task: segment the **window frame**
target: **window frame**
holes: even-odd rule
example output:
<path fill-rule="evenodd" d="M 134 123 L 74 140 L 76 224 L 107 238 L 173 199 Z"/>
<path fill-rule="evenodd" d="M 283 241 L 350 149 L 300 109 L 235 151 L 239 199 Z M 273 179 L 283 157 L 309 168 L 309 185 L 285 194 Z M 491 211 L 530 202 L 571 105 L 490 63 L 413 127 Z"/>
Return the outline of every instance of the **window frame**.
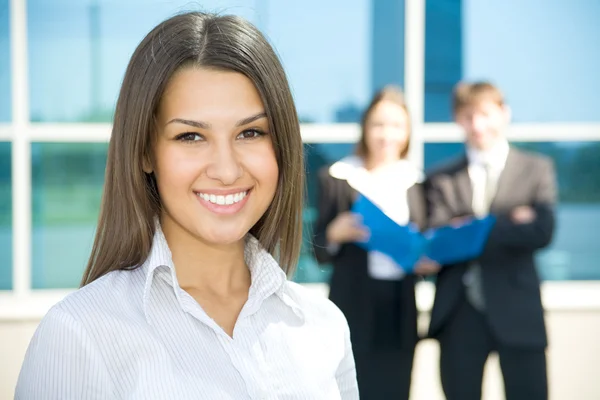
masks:
<path fill-rule="evenodd" d="M 12 257 L 13 285 L 12 290 L 0 291 L 0 320 L 36 320 L 41 318 L 50 307 L 75 290 L 31 289 L 32 207 L 31 146 L 32 142 L 91 142 L 106 143 L 110 137 L 111 123 L 30 123 L 29 118 L 29 93 L 27 45 L 27 9 L 26 0 L 9 0 L 9 18 L 10 30 L 12 121 L 0 124 L 0 141 L 12 142 L 12 224 L 13 250 Z M 424 123 L 424 108 L 425 0 L 405 0 L 405 89 L 407 101 L 411 106 L 411 115 L 413 126 L 412 148 L 409 157 L 419 166 L 423 166 L 424 144 L 430 142 L 462 142 L 462 133 L 453 123 Z M 561 281 L 543 282 L 541 286 L 544 306 L 550 310 L 579 310 L 600 309 L 600 280 L 594 281 Z M 583 124 L 579 123 L 514 123 L 509 130 L 508 139 L 514 142 L 553 141 L 600 141 L 600 123 Z M 301 128 L 303 141 L 307 143 L 344 143 L 357 141 L 360 127 L 356 124 L 303 124 Z M 417 288 L 417 301 L 419 309 L 425 311 L 429 310 L 433 301 L 434 287 L 430 282 L 420 282 Z M 324 295 L 328 292 L 327 283 L 303 284 Z"/>

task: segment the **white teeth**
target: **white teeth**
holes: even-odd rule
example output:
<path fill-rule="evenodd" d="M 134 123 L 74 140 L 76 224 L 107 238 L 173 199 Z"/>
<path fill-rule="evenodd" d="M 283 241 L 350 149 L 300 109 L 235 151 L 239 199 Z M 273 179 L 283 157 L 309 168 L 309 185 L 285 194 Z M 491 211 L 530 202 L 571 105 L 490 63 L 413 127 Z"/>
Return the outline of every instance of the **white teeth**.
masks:
<path fill-rule="evenodd" d="M 208 201 L 214 204 L 223 205 L 231 205 L 240 201 L 245 198 L 247 192 L 241 192 L 239 193 L 226 195 L 226 196 L 210 194 L 200 193 L 196 194 L 206 201 Z"/>

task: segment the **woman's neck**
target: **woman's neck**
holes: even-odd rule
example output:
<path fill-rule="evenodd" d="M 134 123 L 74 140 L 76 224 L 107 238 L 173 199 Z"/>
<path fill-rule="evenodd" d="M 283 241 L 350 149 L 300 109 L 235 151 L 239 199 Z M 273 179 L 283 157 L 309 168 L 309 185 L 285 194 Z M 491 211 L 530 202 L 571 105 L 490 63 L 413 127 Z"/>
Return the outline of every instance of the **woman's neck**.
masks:
<path fill-rule="evenodd" d="M 376 159 L 368 157 L 367 157 L 364 162 L 365 169 L 370 172 L 376 172 L 376 171 L 386 167 L 395 163 L 399 161 L 399 159 L 384 159 L 386 158 L 380 159 Z"/>
<path fill-rule="evenodd" d="M 250 272 L 245 262 L 244 254 L 245 240 L 243 239 L 235 243 L 217 246 L 207 243 L 196 237 L 170 219 L 162 228 L 171 252 L 179 285 L 183 289 L 189 292 L 194 291 L 208 292 L 218 296 L 229 296 L 230 294 L 248 290 L 251 282 Z"/>

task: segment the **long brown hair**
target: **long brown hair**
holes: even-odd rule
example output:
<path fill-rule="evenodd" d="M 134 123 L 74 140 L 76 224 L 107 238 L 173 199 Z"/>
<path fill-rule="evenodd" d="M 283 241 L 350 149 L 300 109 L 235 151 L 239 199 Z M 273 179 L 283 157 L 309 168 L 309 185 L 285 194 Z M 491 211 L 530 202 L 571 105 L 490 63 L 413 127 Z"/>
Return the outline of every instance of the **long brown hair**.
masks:
<path fill-rule="evenodd" d="M 361 135 L 356 148 L 355 153 L 359 156 L 364 159 L 368 157 L 369 151 L 366 141 L 367 127 L 368 120 L 374 108 L 382 101 L 389 101 L 401 107 L 406 112 L 408 128 L 408 138 L 405 145 L 401 150 L 399 156 L 400 160 L 406 158 L 408 154 L 410 146 L 411 129 L 410 116 L 403 92 L 401 88 L 395 85 L 387 85 L 377 92 L 373 97 L 367 108 L 364 112 L 361 119 Z"/>
<path fill-rule="evenodd" d="M 140 43 L 133 54 L 126 71 L 117 103 L 108 153 L 104 190 L 96 233 L 92 250 L 82 281 L 83 286 L 114 270 L 134 269 L 145 261 L 149 254 L 155 232 L 154 220 L 162 208 L 153 175 L 144 173 L 143 162 L 151 157 L 156 110 L 169 79 L 182 67 L 194 66 L 242 73 L 252 81 L 260 95 L 271 127 L 273 144 L 279 168 L 279 181 L 273 201 L 263 216 L 250 231 L 270 253 L 277 257 L 283 270 L 290 276 L 298 260 L 302 237 L 302 209 L 304 181 L 303 148 L 297 114 L 287 79 L 279 59 L 266 39 L 251 23 L 237 16 L 221 16 L 196 12 L 191 12 L 174 16 L 159 24 Z"/>

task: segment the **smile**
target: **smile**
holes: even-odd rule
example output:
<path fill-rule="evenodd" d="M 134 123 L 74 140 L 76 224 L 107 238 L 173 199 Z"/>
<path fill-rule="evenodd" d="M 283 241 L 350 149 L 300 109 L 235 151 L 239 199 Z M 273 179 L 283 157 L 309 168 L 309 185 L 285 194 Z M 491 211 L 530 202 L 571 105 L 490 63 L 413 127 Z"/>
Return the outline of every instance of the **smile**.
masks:
<path fill-rule="evenodd" d="M 238 203 L 244 199 L 249 191 L 244 191 L 242 192 L 225 195 L 219 195 L 203 193 L 196 193 L 198 197 L 202 198 L 204 200 L 213 204 L 220 205 L 232 205 Z"/>

